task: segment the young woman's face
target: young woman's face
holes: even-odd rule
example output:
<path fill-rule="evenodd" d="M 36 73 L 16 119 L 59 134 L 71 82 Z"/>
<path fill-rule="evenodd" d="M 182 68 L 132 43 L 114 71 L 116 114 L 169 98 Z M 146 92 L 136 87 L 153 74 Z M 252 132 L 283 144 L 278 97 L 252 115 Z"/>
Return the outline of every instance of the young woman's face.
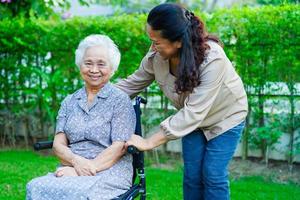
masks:
<path fill-rule="evenodd" d="M 102 86 L 109 81 L 112 72 L 112 68 L 109 59 L 107 51 L 107 49 L 101 46 L 92 46 L 94 47 L 87 48 L 83 59 L 83 63 L 81 64 L 80 71 L 82 77 L 88 87 L 100 87 Z"/>
<path fill-rule="evenodd" d="M 152 42 L 151 49 L 159 53 L 164 59 L 169 59 L 173 57 L 177 57 L 178 55 L 179 50 L 181 47 L 181 42 L 177 41 L 173 42 L 169 41 L 169 40 L 162 37 L 160 31 L 154 30 L 153 30 L 151 26 L 147 24 L 147 32 L 149 37 Z"/>

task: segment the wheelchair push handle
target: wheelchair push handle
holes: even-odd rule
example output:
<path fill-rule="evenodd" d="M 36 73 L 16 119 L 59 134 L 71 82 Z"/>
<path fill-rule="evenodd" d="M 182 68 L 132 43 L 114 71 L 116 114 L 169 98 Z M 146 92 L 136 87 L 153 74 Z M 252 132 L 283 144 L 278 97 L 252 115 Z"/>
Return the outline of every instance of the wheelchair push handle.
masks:
<path fill-rule="evenodd" d="M 141 103 L 143 104 L 147 104 L 147 100 L 143 98 L 141 98 Z"/>
<path fill-rule="evenodd" d="M 137 96 L 136 99 L 136 105 L 140 105 L 142 103 L 143 104 L 147 104 L 147 100 L 139 96 Z"/>
<path fill-rule="evenodd" d="M 140 152 L 135 146 L 131 145 L 127 147 L 127 152 L 131 154 L 136 154 Z"/>
<path fill-rule="evenodd" d="M 38 142 L 34 144 L 34 150 L 38 151 L 39 150 L 47 149 L 51 149 L 53 145 L 53 141 L 40 141 L 42 142 Z"/>

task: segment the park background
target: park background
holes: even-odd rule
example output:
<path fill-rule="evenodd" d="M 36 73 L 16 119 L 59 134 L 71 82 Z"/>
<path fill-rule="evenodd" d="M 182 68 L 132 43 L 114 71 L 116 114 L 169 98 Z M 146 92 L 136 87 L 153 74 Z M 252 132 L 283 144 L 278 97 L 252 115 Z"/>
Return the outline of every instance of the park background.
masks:
<path fill-rule="evenodd" d="M 80 40 L 90 34 L 106 34 L 116 42 L 120 49 L 122 57 L 119 69 L 112 79 L 112 83 L 126 77 L 137 69 L 142 58 L 150 47 L 150 42 L 145 32 L 145 25 L 147 13 L 151 7 L 164 1 L 100 1 L 79 0 L 75 1 L 45 0 L 27 0 L 21 1 L 1 0 L 0 7 L 0 147 L 0 199 L 24 199 L 26 182 L 33 178 L 54 170 L 57 163 L 50 151 L 35 154 L 32 149 L 32 144 L 37 141 L 52 139 L 55 126 L 55 118 L 61 102 L 67 94 L 72 93 L 83 85 L 74 61 L 74 52 Z M 252 1 L 192 1 L 177 1 L 188 7 L 204 20 L 209 31 L 220 37 L 224 44 L 224 49 L 244 82 L 249 102 L 249 114 L 246 121 L 246 128 L 230 168 L 232 189 L 232 199 L 300 199 L 300 65 L 300 8 L 299 1 L 262 0 Z M 149 181 L 149 199 L 181 199 L 182 165 L 180 155 L 180 139 L 148 153 L 146 157 L 149 173 L 147 177 Z M 160 91 L 158 86 L 154 83 L 141 94 L 149 101 L 143 109 L 143 127 L 145 136 L 151 135 L 163 119 L 176 112 L 174 108 Z M 177 190 L 169 192 L 165 189 L 171 182 Z"/>

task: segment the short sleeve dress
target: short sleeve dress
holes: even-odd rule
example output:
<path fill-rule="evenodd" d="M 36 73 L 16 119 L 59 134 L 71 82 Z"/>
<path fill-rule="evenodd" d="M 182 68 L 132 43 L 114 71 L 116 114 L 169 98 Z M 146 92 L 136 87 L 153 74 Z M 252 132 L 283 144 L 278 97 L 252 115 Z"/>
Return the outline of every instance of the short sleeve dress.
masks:
<path fill-rule="evenodd" d="M 56 133 L 64 132 L 69 140 L 69 146 L 73 153 L 92 160 L 115 141 L 127 141 L 134 132 L 136 122 L 134 110 L 129 96 L 109 83 L 107 83 L 97 94 L 92 104 L 88 107 L 87 100 L 87 95 L 85 87 L 66 97 L 63 101 L 57 117 Z M 106 200 L 114 198 L 126 192 L 132 186 L 132 159 L 131 155 L 126 154 L 114 165 L 109 169 L 99 172 L 94 176 L 62 177 L 55 177 L 53 173 L 50 173 L 45 176 L 36 178 L 30 181 L 27 185 L 26 200 L 70 200 L 85 199 L 94 200 Z"/>

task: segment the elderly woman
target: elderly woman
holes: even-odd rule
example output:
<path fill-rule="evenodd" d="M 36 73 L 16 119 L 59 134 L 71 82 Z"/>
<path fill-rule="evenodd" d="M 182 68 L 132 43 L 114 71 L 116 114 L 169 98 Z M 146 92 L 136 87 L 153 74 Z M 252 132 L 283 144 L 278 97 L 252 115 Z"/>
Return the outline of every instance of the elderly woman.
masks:
<path fill-rule="evenodd" d="M 56 131 L 53 146 L 54 152 L 61 162 L 61 166 L 54 172 L 42 177 L 36 178 L 29 182 L 27 186 L 27 200 L 47 200 L 51 199 L 56 200 L 71 200 L 82 199 L 99 200 L 112 199 L 127 191 L 131 187 L 132 175 L 132 157 L 126 153 L 124 156 L 124 142 L 129 139 L 134 132 L 135 124 L 135 114 L 129 97 L 124 93 L 110 84 L 109 80 L 113 73 L 118 67 L 120 60 L 120 52 L 114 43 L 109 37 L 102 35 L 92 35 L 87 37 L 80 43 L 76 52 L 76 63 L 80 69 L 81 76 L 85 82 L 85 86 L 74 93 L 65 98 L 58 113 Z"/>

